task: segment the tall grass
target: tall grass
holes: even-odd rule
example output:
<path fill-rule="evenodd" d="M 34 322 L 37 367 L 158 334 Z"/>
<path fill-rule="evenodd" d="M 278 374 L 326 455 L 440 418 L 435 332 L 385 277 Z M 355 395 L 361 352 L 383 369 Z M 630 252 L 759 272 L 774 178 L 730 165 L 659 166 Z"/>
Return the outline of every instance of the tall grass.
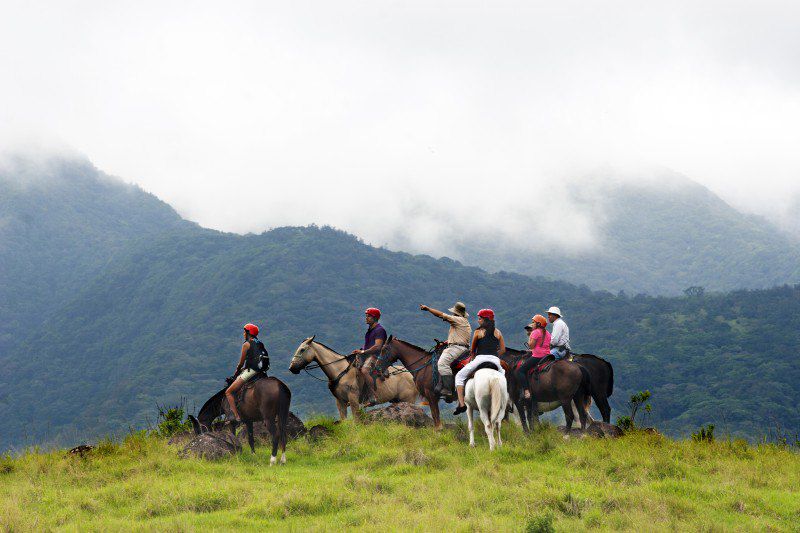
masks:
<path fill-rule="evenodd" d="M 0 530 L 40 530 L 45 529 L 112 530 L 133 528 L 152 531 L 246 528 L 269 528 L 300 531 L 353 528 L 374 530 L 537 531 L 598 529 L 657 530 L 791 530 L 800 524 L 800 456 L 788 449 L 769 445 L 751 446 L 741 441 L 673 441 L 657 435 L 633 434 L 618 440 L 565 439 L 548 426 L 527 437 L 512 425 L 503 426 L 504 447 L 491 454 L 482 433 L 475 449 L 468 447 L 463 424 L 439 433 L 387 424 L 364 426 L 316 419 L 334 430 L 333 436 L 313 442 L 303 439 L 289 443 L 287 466 L 269 468 L 269 449 L 264 447 L 216 462 L 177 458 L 177 450 L 156 436 L 136 433 L 119 442 L 104 441 L 85 458 L 69 456 L 64 452 L 31 453 L 0 459 Z"/>

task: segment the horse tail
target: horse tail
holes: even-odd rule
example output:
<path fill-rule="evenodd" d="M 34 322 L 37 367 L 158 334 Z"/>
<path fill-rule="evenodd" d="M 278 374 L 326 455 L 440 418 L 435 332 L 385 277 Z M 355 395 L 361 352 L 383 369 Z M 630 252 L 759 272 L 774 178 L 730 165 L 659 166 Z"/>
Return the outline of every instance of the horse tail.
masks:
<path fill-rule="evenodd" d="M 590 375 L 587 369 L 580 365 L 578 365 L 582 375 L 581 378 L 581 382 L 579 388 L 580 393 L 585 397 L 591 397 L 591 382 Z"/>
<path fill-rule="evenodd" d="M 499 373 L 497 375 L 493 375 L 490 380 L 489 387 L 491 400 L 490 415 L 490 422 L 493 424 L 499 421 L 504 414 L 505 408 L 502 401 L 503 395 L 503 389 Z"/>
<path fill-rule="evenodd" d="M 610 363 L 606 362 L 608 366 L 609 370 L 609 378 L 607 386 L 606 395 L 608 397 L 612 395 L 613 393 L 614 374 L 613 367 Z"/>
<path fill-rule="evenodd" d="M 287 426 L 291 400 L 291 391 L 283 382 L 279 380 L 280 388 L 280 393 L 278 409 L 277 426 L 282 449 L 285 449 L 287 434 Z"/>

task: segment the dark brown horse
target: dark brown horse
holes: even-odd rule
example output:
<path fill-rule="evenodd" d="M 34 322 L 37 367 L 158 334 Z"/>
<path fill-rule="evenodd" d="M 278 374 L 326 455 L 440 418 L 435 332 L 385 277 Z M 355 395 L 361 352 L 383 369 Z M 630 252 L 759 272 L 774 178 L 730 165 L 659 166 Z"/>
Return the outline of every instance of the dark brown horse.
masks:
<path fill-rule="evenodd" d="M 291 399 L 290 389 L 281 381 L 274 377 L 265 377 L 257 380 L 252 386 L 246 385 L 244 389 L 244 395 L 238 406 L 242 420 L 247 429 L 249 446 L 254 454 L 253 422 L 264 421 L 272 437 L 272 450 L 270 465 L 274 465 L 277 461 L 277 452 L 279 444 L 282 452 L 280 463 L 285 465 L 286 459 L 285 451 L 286 445 L 286 431 Z M 189 417 L 197 434 L 210 430 L 215 419 L 224 414 L 228 419 L 232 419 L 232 413 L 225 395 L 225 388 L 207 400 L 196 417 Z"/>
<path fill-rule="evenodd" d="M 610 423 L 611 408 L 608 401 L 608 397 L 612 395 L 614 377 L 612 365 L 607 361 L 593 354 L 573 354 L 572 360 L 582 366 L 589 372 L 590 380 L 590 390 L 591 396 L 600 412 L 604 422 Z"/>
<path fill-rule="evenodd" d="M 442 428 L 438 403 L 440 394 L 434 390 L 433 375 L 433 353 L 390 335 L 382 347 L 378 357 L 377 368 L 378 372 L 385 372 L 393 362 L 400 360 L 406 369 L 413 377 L 414 383 L 420 395 L 424 397 L 428 403 L 436 430 Z"/>
<path fill-rule="evenodd" d="M 544 373 L 527 375 L 531 398 L 527 400 L 515 398 L 515 405 L 519 406 L 518 412 L 524 430 L 529 431 L 527 426 L 534 427 L 539 424 L 538 415 L 552 410 L 560 406 L 563 410 L 568 431 L 574 422 L 573 403 L 577 409 L 582 431 L 586 429 L 588 418 L 588 409 L 591 388 L 589 371 L 578 364 L 567 360 L 555 361 Z"/>

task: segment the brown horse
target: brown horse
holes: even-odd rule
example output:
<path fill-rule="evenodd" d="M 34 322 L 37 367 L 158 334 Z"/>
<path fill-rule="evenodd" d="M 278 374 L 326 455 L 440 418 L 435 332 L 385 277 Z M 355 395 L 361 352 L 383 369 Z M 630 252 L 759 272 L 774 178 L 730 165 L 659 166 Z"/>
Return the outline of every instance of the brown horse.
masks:
<path fill-rule="evenodd" d="M 315 341 L 313 336 L 300 343 L 291 361 L 289 369 L 293 374 L 297 374 L 310 363 L 316 362 L 328 379 L 328 386 L 335 399 L 342 420 L 346 419 L 349 404 L 354 418 L 359 419 L 361 412 L 360 397 L 363 383 L 361 374 L 353 364 L 353 357 L 341 355 L 323 344 Z M 404 402 L 415 403 L 419 396 L 409 373 L 395 373 L 389 375 L 384 379 L 377 379 L 376 397 L 379 403 L 395 402 Z"/>
<path fill-rule="evenodd" d="M 280 463 L 285 465 L 286 431 L 291 399 L 291 391 L 283 382 L 274 377 L 258 378 L 255 383 L 246 385 L 243 389 L 243 395 L 238 407 L 241 418 L 247 429 L 249 446 L 254 454 L 253 422 L 264 421 L 272 437 L 272 450 L 270 465 L 274 465 L 277 460 L 277 452 L 279 444 L 282 452 Z M 197 434 L 210 430 L 215 419 L 224 414 L 228 420 L 233 418 L 225 393 L 227 386 L 210 398 L 201 408 L 196 418 L 190 415 L 191 422 Z M 230 429 L 235 430 L 233 424 Z"/>
<path fill-rule="evenodd" d="M 400 360 L 411 375 L 419 393 L 427 400 L 436 429 L 442 428 L 438 403 L 440 395 L 434 388 L 433 377 L 433 353 L 405 341 L 390 336 L 382 347 L 377 362 L 377 367 L 380 372 L 384 372 L 393 362 Z"/>
<path fill-rule="evenodd" d="M 527 431 L 524 416 L 525 410 L 527 410 L 527 422 L 530 427 L 535 427 L 539 422 L 538 415 L 561 406 L 564 412 L 567 430 L 570 430 L 575 418 L 573 407 L 577 408 L 582 430 L 586 429 L 588 418 L 588 407 L 590 399 L 591 379 L 588 370 L 574 362 L 566 360 L 555 361 L 544 373 L 528 375 L 529 385 L 531 396 L 529 400 L 516 400 L 527 409 L 520 409 L 519 413 L 523 428 Z"/>

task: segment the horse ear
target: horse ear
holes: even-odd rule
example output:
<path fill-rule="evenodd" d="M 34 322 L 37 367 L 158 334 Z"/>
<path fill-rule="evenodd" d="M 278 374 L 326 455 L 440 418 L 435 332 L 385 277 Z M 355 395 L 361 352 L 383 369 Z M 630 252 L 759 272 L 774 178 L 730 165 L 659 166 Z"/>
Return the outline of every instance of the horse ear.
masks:
<path fill-rule="evenodd" d="M 393 333 L 392 335 L 388 335 L 390 336 L 388 337 L 386 342 L 387 344 L 393 340 Z"/>
<path fill-rule="evenodd" d="M 308 339 L 309 344 L 310 343 L 314 341 L 316 335 L 314 335 Z"/>

